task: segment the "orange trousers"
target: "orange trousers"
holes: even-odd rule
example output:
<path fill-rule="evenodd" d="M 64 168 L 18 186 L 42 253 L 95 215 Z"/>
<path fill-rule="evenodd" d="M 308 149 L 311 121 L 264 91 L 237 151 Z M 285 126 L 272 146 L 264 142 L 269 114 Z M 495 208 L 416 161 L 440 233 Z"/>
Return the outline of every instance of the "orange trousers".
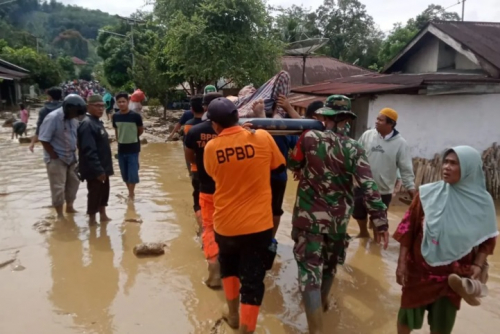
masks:
<path fill-rule="evenodd" d="M 202 218 L 203 224 L 203 231 L 202 236 L 203 248 L 205 256 L 207 260 L 212 260 L 216 259 L 219 253 L 218 245 L 215 240 L 213 220 L 214 211 L 215 211 L 214 203 L 212 194 L 208 194 L 200 192 L 199 197 L 199 201 L 201 209 Z"/>

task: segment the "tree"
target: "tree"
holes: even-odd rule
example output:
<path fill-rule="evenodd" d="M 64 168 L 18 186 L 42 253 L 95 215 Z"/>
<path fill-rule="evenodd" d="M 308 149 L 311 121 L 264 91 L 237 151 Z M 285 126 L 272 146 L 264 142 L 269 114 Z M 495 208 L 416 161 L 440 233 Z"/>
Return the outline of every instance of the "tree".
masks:
<path fill-rule="evenodd" d="M 274 23 L 274 28 L 284 43 L 289 43 L 309 38 L 320 37 L 321 33 L 317 26 L 317 17 L 315 13 L 301 6 L 292 5 L 291 7 L 287 8 L 279 7 L 276 9 L 279 13 L 276 17 Z"/>
<path fill-rule="evenodd" d="M 79 75 L 79 79 L 86 80 L 86 81 L 90 81 L 93 79 L 92 76 L 92 67 L 88 66 L 83 67 L 80 72 Z"/>
<path fill-rule="evenodd" d="M 181 78 L 189 83 L 193 94 L 202 89 L 204 85 L 215 82 L 221 78 L 227 78 L 240 85 L 251 83 L 258 85 L 268 80 L 279 68 L 278 61 L 281 54 L 283 45 L 272 33 L 271 19 L 262 0 L 237 0 L 185 1 L 158 0 L 156 8 L 156 16 L 159 20 L 159 24 L 166 27 L 165 35 L 159 40 L 157 62 L 158 68 L 170 79 Z M 169 8 L 168 12 L 163 10 Z"/>
<path fill-rule="evenodd" d="M 400 23 L 396 23 L 391 31 L 389 35 L 383 43 L 379 53 L 379 62 L 383 65 L 389 63 L 408 43 L 419 31 L 414 26 L 408 25 L 403 27 Z"/>
<path fill-rule="evenodd" d="M 101 32 L 97 39 L 98 45 L 96 54 L 104 60 L 103 66 L 104 74 L 110 84 L 114 87 L 122 87 L 132 80 L 128 70 L 132 67 L 132 51 L 130 39 L 117 36 L 106 32 Z M 126 35 L 131 28 L 122 24 L 115 26 L 105 26 L 102 30 L 113 32 L 122 35 Z"/>
<path fill-rule="evenodd" d="M 391 61 L 429 22 L 434 20 L 453 21 L 459 21 L 460 19 L 457 13 L 451 12 L 447 12 L 442 6 L 431 4 L 430 6 L 415 18 L 409 19 L 405 27 L 400 23 L 395 24 L 392 30 L 381 46 L 379 54 L 379 63 L 383 65 Z"/>
<path fill-rule="evenodd" d="M 329 39 L 324 51 L 328 55 L 348 62 L 355 63 L 361 66 L 367 67 L 377 62 L 379 49 L 382 42 L 383 34 L 375 25 L 373 18 L 366 12 L 366 6 L 357 0 L 338 0 L 336 4 L 333 0 L 324 0 L 323 5 L 318 8 L 316 12 L 319 29 L 323 37 Z"/>
<path fill-rule="evenodd" d="M 57 60 L 58 66 L 62 69 L 63 73 L 63 79 L 68 80 L 72 80 L 76 78 L 75 71 L 74 63 L 70 57 L 66 56 L 67 57 L 59 57 Z"/>
<path fill-rule="evenodd" d="M 42 90 L 62 83 L 63 77 L 61 74 L 62 71 L 55 60 L 50 59 L 47 55 L 38 53 L 34 50 L 26 47 L 19 49 L 13 49 L 9 47 L 4 47 L 0 56 L 0 57 L 6 60 L 30 71 L 30 74 L 28 78 L 23 80 L 29 83 L 37 83 Z"/>
<path fill-rule="evenodd" d="M 454 12 L 447 12 L 441 5 L 430 4 L 425 10 L 414 19 L 410 19 L 406 25 L 417 30 L 420 30 L 424 28 L 428 22 L 436 20 L 449 21 L 460 21 L 460 18 L 458 14 Z"/>
<path fill-rule="evenodd" d="M 62 50 L 69 56 L 75 56 L 81 59 L 86 59 L 89 54 L 89 49 L 88 42 L 78 31 L 74 30 L 67 30 L 62 32 L 56 37 L 52 43 L 53 45 Z"/>

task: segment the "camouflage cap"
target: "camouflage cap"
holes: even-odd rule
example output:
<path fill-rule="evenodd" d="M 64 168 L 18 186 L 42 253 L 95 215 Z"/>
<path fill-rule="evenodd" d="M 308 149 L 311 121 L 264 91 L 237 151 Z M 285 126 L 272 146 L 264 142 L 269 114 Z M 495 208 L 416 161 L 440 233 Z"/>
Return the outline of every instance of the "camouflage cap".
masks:
<path fill-rule="evenodd" d="M 333 116 L 343 114 L 350 114 L 353 118 L 357 118 L 357 115 L 351 111 L 351 100 L 347 97 L 343 95 L 330 95 L 326 100 L 324 108 L 321 108 L 316 111 L 316 114 L 327 116 Z"/>

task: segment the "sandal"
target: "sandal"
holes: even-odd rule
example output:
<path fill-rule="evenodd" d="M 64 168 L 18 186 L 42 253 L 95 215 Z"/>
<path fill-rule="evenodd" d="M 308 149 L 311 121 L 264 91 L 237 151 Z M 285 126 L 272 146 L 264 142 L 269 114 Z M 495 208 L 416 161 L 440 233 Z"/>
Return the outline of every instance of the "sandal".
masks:
<path fill-rule="evenodd" d="M 448 278 L 449 285 L 459 296 L 463 298 L 466 303 L 472 306 L 478 306 L 482 303 L 478 298 L 485 297 L 488 293 L 488 289 L 486 285 L 477 280 L 467 278 L 463 278 L 455 274 L 451 274 Z"/>

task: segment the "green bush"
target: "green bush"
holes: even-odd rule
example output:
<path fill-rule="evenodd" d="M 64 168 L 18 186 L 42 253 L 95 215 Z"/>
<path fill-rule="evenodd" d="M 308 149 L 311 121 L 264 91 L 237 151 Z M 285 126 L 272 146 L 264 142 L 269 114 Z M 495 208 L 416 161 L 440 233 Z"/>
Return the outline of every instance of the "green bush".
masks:
<path fill-rule="evenodd" d="M 148 112 L 150 116 L 159 117 L 160 117 L 160 112 L 159 114 L 162 105 L 160 102 L 160 100 L 156 98 L 152 98 L 148 100 Z"/>

